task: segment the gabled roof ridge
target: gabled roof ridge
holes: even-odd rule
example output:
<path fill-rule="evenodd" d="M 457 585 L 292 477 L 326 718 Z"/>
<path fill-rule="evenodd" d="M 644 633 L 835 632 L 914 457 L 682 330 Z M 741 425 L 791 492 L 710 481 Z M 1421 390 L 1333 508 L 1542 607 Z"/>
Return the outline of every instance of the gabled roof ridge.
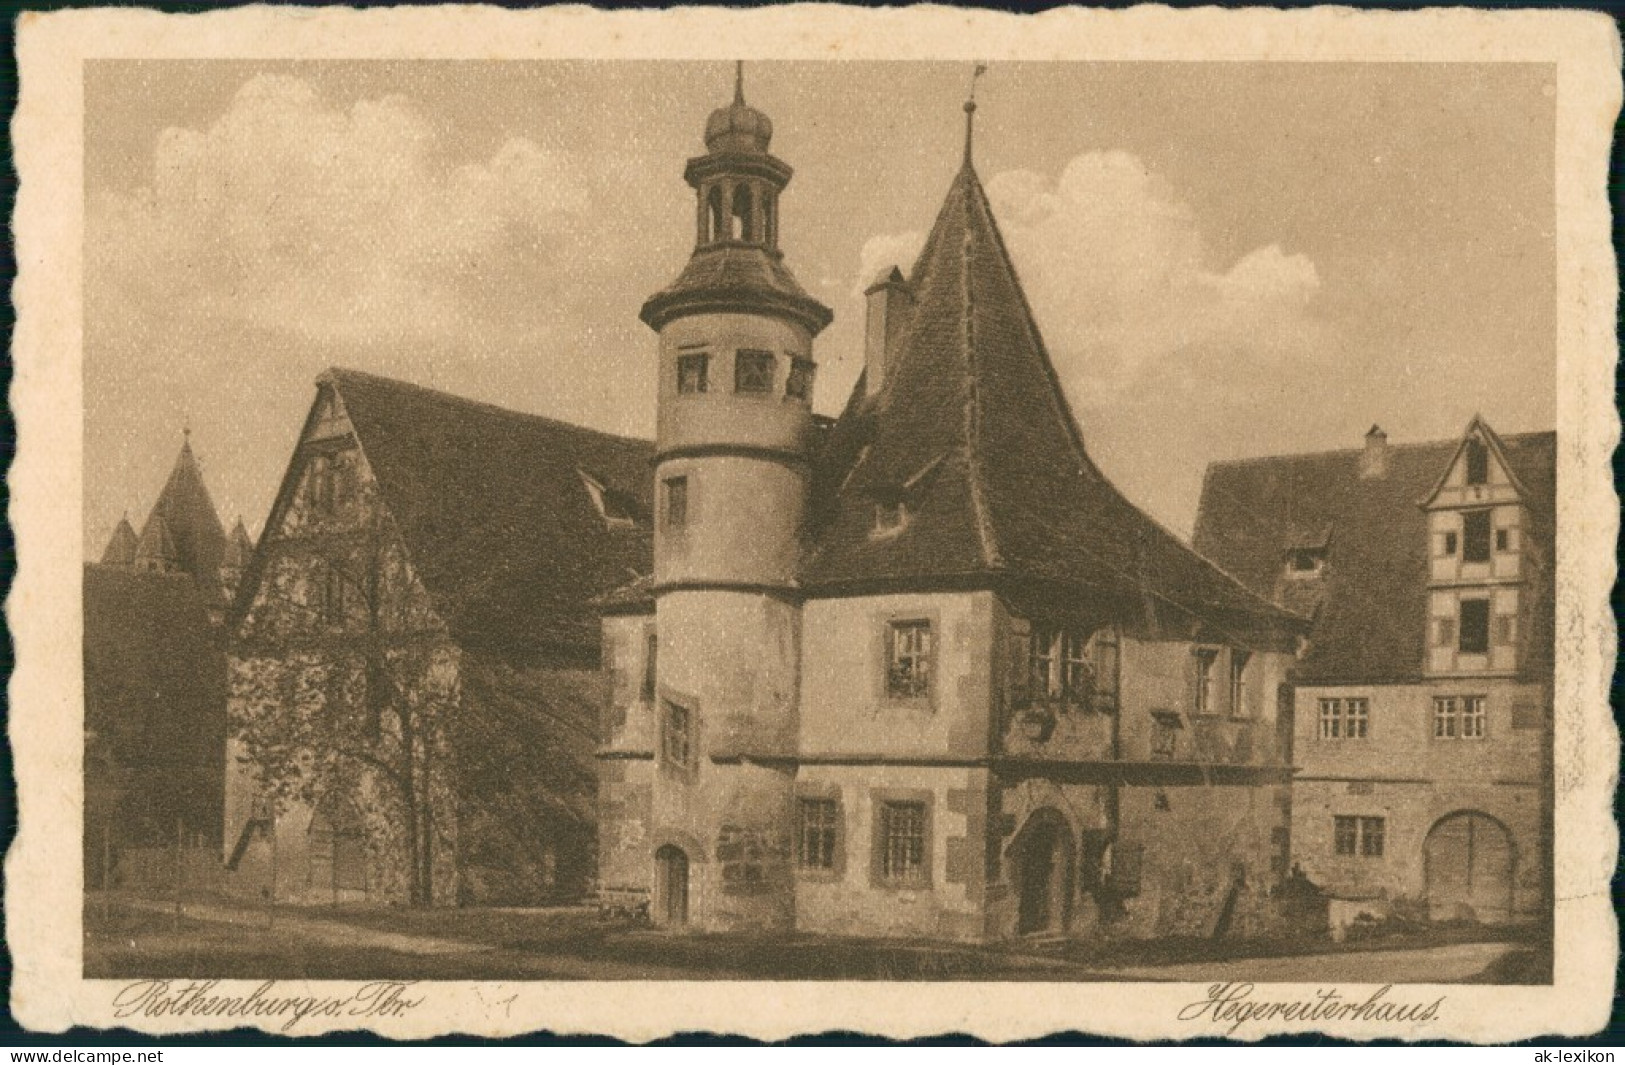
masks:
<path fill-rule="evenodd" d="M 1224 467 L 1229 468 L 1278 463 L 1288 461 L 1357 456 L 1363 452 L 1363 447 L 1351 447 L 1209 460 L 1207 466 L 1209 470 Z M 1388 451 L 1434 449 L 1460 444 L 1462 436 L 1424 441 L 1413 441 L 1386 444 Z M 1526 443 L 1541 437 L 1556 437 L 1556 430 L 1547 429 L 1506 434 L 1499 438 L 1504 442 Z"/>
<path fill-rule="evenodd" d="M 972 282 L 973 272 L 970 259 L 975 239 L 975 213 L 970 192 L 980 193 L 980 184 L 968 154 L 955 184 L 964 184 L 962 208 L 965 212 L 965 229 L 958 256 L 962 297 L 960 303 L 962 352 L 965 376 L 964 411 L 964 441 L 968 487 L 984 564 L 995 569 L 1001 568 L 1003 559 L 996 530 L 986 499 L 985 474 L 981 435 L 982 423 L 979 394 L 980 371 L 975 324 L 976 299 Z"/>
<path fill-rule="evenodd" d="M 553 427 L 575 435 L 593 436 L 612 442 L 631 444 L 650 444 L 651 438 L 625 435 L 580 425 L 549 416 L 515 410 L 485 401 L 477 400 L 415 383 L 359 370 L 334 366 L 320 376 L 332 379 L 342 387 L 343 379 L 348 378 L 364 383 L 409 391 L 452 405 L 478 410 L 491 415 Z"/>
<path fill-rule="evenodd" d="M 1476 429 L 1481 433 L 1520 498 L 1528 498 L 1530 494 L 1528 488 L 1517 474 L 1508 458 L 1501 438 L 1481 415 L 1475 412 L 1464 429 L 1455 439 L 1455 446 L 1442 471 L 1420 502 L 1425 505 L 1435 499 L 1443 489 L 1450 473 Z"/>

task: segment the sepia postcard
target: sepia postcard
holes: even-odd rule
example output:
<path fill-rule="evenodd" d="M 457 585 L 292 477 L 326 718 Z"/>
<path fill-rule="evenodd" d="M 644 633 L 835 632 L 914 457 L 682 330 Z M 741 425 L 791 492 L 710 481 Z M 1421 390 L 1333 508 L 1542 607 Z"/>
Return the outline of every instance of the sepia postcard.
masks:
<path fill-rule="evenodd" d="M 180 16 L 130 9 L 24 13 L 19 24 L 12 502 L 20 566 L 6 609 L 18 656 L 9 691 L 21 828 L 5 864 L 13 1013 L 26 1028 L 477 1035 L 734 1033 L 769 1040 L 830 1030 L 1011 1040 L 1071 1032 L 1149 1041 L 1321 1032 L 1349 1039 L 1507 1041 L 1599 1031 L 1614 992 L 1617 735 L 1606 696 L 1614 657 L 1616 279 L 1605 178 L 1620 93 L 1620 43 L 1610 18 L 1564 11 L 980 10 L 802 5 L 752 10 L 238 9 Z"/>

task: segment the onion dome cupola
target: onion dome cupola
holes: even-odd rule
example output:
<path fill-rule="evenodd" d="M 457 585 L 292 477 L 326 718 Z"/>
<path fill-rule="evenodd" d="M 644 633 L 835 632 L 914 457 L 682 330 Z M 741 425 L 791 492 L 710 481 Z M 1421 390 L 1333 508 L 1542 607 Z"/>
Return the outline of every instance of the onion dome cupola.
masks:
<path fill-rule="evenodd" d="M 693 256 L 678 279 L 646 301 L 639 317 L 657 331 L 676 318 L 692 314 L 732 312 L 769 314 L 789 319 L 815 335 L 831 322 L 833 312 L 805 292 L 781 259 L 778 202 L 793 173 L 791 167 L 768 152 L 774 127 L 767 115 L 744 102 L 742 64 L 738 64 L 733 102 L 712 112 L 705 127 L 706 153 L 688 160 L 684 177 L 696 193 L 696 241 Z"/>

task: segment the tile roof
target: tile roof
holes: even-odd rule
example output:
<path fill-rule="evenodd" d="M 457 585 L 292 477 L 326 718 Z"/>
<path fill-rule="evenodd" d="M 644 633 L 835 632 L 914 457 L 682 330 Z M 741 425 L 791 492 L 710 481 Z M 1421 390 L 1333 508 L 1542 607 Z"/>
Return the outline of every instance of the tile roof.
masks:
<path fill-rule="evenodd" d="M 172 563 L 182 571 L 191 575 L 211 598 L 220 597 L 219 569 L 226 547 L 226 535 L 189 442 L 184 441 L 169 477 L 154 506 L 142 535 L 145 542 L 156 518 L 166 531 L 172 545 Z M 162 530 L 153 536 L 161 538 Z"/>
<path fill-rule="evenodd" d="M 652 548 L 647 520 L 630 527 L 613 527 L 598 510 L 581 474 L 611 488 L 646 520 L 651 510 L 653 443 L 590 430 L 542 417 L 518 413 L 358 371 L 337 369 L 329 373 L 418 575 L 459 642 L 503 653 L 596 652 L 600 638 L 592 598 L 651 568 Z"/>
<path fill-rule="evenodd" d="M 800 323 L 815 335 L 831 322 L 832 313 L 804 290 L 777 252 L 746 244 L 720 244 L 697 249 L 677 279 L 647 300 L 639 315 L 651 328 L 658 329 L 679 313 L 718 311 L 775 312 Z"/>
<path fill-rule="evenodd" d="M 1421 679 L 1426 636 L 1428 552 L 1427 518 L 1421 504 L 1451 463 L 1461 439 L 1412 445 L 1389 445 L 1385 476 L 1360 477 L 1361 449 L 1218 462 L 1206 471 L 1196 526 L 1195 547 L 1259 593 L 1288 606 L 1319 607 L 1310 648 L 1297 670 L 1300 683 L 1414 682 Z M 1537 614 L 1527 671 L 1550 671 L 1551 601 L 1550 568 L 1555 492 L 1555 433 L 1541 432 L 1499 438 L 1512 471 L 1528 492 L 1529 533 L 1548 564 L 1537 568 Z M 1304 530 L 1330 529 L 1323 576 L 1295 579 L 1285 574 L 1286 551 L 1300 545 Z"/>
<path fill-rule="evenodd" d="M 977 176 L 968 159 L 952 186 L 908 282 L 914 305 L 883 389 L 867 400 L 861 380 L 836 426 L 823 443 L 814 479 L 818 527 L 805 564 L 805 583 L 814 590 L 890 582 L 1011 578 L 1100 593 L 1138 603 L 1151 599 L 1198 619 L 1238 621 L 1291 631 L 1303 623 L 1252 593 L 1129 503 L 1090 460 Z M 878 536 L 874 533 L 876 499 L 905 496 L 909 512 L 901 532 Z"/>
<path fill-rule="evenodd" d="M 110 539 L 101 559 L 102 565 L 114 565 L 129 566 L 134 564 L 138 547 L 138 540 L 127 516 L 122 517 Z"/>

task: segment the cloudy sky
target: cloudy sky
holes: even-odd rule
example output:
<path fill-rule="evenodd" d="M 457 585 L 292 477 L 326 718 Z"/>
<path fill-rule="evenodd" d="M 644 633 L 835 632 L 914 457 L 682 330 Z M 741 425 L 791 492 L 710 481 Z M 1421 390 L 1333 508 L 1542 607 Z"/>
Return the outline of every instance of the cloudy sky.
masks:
<path fill-rule="evenodd" d="M 86 65 L 85 550 L 97 556 L 123 511 L 140 526 L 188 426 L 223 519 L 261 527 L 321 369 L 340 364 L 621 433 L 652 434 L 654 338 L 635 317 L 644 298 L 677 275 L 692 245 L 692 195 L 680 176 L 710 110 L 731 96 L 731 63 L 292 62 L 96 62 Z M 1219 458 L 1355 446 L 1374 421 L 1399 442 L 1454 436 L 1476 410 L 1503 432 L 1551 428 L 1554 420 L 1553 82 L 1549 66 L 1501 64 L 995 63 L 979 84 L 976 162 L 1093 456 L 1133 499 L 1180 534 L 1190 532 L 1204 465 Z M 837 317 L 818 342 L 817 408 L 837 412 L 861 364 L 862 287 L 883 267 L 913 259 L 960 161 L 965 64 L 767 63 L 747 66 L 747 97 L 775 120 L 774 151 L 797 170 L 780 212 L 787 263 Z"/>

